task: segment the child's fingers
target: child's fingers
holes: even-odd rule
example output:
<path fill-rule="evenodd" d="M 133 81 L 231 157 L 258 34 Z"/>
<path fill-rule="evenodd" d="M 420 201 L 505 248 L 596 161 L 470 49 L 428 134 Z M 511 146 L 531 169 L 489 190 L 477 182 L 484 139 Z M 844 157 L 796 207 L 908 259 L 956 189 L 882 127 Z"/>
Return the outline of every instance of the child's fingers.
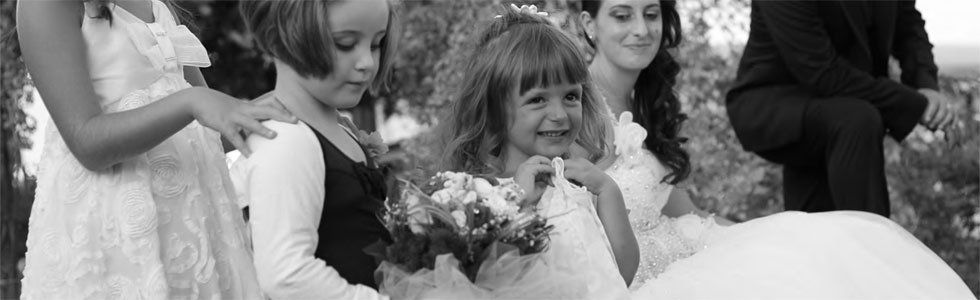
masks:
<path fill-rule="evenodd" d="M 549 165 L 534 164 L 526 166 L 526 172 L 534 178 L 540 175 L 549 175 L 555 172 L 553 167 Z"/>
<path fill-rule="evenodd" d="M 547 165 L 550 166 L 551 164 L 551 160 L 546 157 L 540 155 L 536 155 L 531 157 L 524 163 L 535 164 Z"/>
<path fill-rule="evenodd" d="M 243 139 L 238 130 L 226 129 L 220 131 L 223 136 L 237 149 L 246 157 L 249 157 L 252 153 Z"/>
<path fill-rule="evenodd" d="M 264 126 L 256 120 L 249 117 L 245 117 L 237 121 L 237 125 L 242 128 L 248 132 L 257 133 L 262 136 L 268 139 L 272 139 L 275 138 L 276 134 L 274 131 Z"/>

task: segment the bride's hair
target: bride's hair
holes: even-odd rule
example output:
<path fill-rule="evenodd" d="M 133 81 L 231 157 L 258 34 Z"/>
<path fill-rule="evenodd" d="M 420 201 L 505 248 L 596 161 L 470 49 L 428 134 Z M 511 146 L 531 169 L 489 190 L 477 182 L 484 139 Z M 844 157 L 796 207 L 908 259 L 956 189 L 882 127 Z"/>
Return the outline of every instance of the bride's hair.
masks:
<path fill-rule="evenodd" d="M 643 144 L 671 171 L 663 180 L 673 185 L 687 178 L 691 169 L 690 156 L 681 146 L 687 139 L 679 135 L 683 122 L 687 119 L 687 115 L 681 112 L 681 105 L 673 89 L 681 68 L 668 50 L 676 48 L 682 39 L 680 18 L 676 8 L 676 0 L 660 0 L 663 32 L 660 49 L 650 64 L 642 70 L 633 88 L 634 100 L 630 109 L 635 116 L 635 121 L 645 128 L 649 133 Z M 602 0 L 582 0 L 582 10 L 589 13 L 594 18 L 599 16 L 598 11 L 601 5 Z M 595 49 L 595 43 L 586 36 L 588 43 Z"/>
<path fill-rule="evenodd" d="M 594 161 L 604 156 L 607 148 L 603 137 L 609 122 L 602 110 L 593 86 L 584 56 L 571 38 L 544 17 L 526 12 L 522 13 L 505 7 L 499 16 L 487 22 L 471 44 L 470 53 L 459 89 L 448 114 L 441 125 L 444 144 L 441 169 L 485 175 L 497 174 L 502 171 L 501 148 L 506 141 L 508 129 L 513 118 L 507 113 L 512 110 L 510 96 L 516 86 L 521 94 L 533 88 L 566 83 L 582 83 L 583 93 L 582 100 L 583 122 L 576 143 L 587 151 L 590 159 Z"/>

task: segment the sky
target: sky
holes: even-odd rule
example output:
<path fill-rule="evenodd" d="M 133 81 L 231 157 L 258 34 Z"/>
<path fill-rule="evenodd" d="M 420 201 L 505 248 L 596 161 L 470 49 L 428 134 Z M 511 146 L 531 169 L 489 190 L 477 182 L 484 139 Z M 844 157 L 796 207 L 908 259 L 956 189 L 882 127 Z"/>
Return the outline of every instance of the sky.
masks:
<path fill-rule="evenodd" d="M 916 4 L 926 22 L 926 28 L 931 41 L 934 45 L 934 55 L 942 73 L 943 64 L 954 63 L 961 64 L 965 63 L 980 68 L 980 19 L 980 0 L 919 0 Z M 23 151 L 22 158 L 29 174 L 34 174 L 42 147 L 44 128 L 48 121 L 49 117 L 41 102 L 39 97 L 35 97 L 36 101 L 32 104 L 25 107 L 29 115 L 33 116 L 37 122 L 37 128 L 32 137 L 34 148 Z M 745 35 L 736 38 L 744 39 Z M 743 21 L 748 20 L 747 15 Z"/>

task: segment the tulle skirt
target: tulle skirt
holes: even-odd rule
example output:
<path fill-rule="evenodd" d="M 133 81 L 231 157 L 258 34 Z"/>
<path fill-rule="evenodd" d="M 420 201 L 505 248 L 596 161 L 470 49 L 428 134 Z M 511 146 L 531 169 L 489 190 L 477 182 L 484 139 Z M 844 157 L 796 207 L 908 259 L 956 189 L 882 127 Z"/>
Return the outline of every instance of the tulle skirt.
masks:
<path fill-rule="evenodd" d="M 675 262 L 656 278 L 651 280 L 634 293 L 634 299 L 976 299 L 960 277 L 939 257 L 913 236 L 894 222 L 877 215 L 861 212 L 846 211 L 822 213 L 785 212 L 712 231 L 706 242 L 706 247 L 690 257 Z"/>

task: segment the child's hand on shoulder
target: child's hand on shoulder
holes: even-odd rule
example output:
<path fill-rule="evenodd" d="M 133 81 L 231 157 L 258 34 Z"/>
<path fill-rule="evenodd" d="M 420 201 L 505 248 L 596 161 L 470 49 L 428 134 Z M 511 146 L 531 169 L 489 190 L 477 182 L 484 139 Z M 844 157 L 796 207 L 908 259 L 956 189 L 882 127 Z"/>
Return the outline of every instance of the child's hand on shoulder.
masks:
<path fill-rule="evenodd" d="M 566 178 L 584 186 L 588 190 L 594 194 L 599 195 L 611 189 L 618 189 L 618 186 L 612 178 L 591 162 L 583 158 L 572 158 L 566 160 L 564 173 Z"/>
<path fill-rule="evenodd" d="M 264 126 L 259 122 L 270 119 L 290 123 L 295 123 L 299 120 L 284 110 L 271 105 L 258 105 L 243 101 L 214 90 L 203 88 L 194 88 L 199 95 L 190 103 L 190 110 L 195 119 L 202 125 L 217 131 L 246 157 L 251 155 L 251 151 L 247 147 L 244 137 L 251 133 L 256 133 L 264 137 L 271 139 L 275 137 L 276 133 Z"/>
<path fill-rule="evenodd" d="M 530 158 L 523 163 L 519 165 L 515 173 L 514 178 L 515 182 L 524 190 L 525 196 L 524 201 L 531 201 L 531 203 L 537 203 L 540 199 L 548 183 L 548 179 L 554 172 L 554 168 L 552 167 L 551 160 L 543 156 L 537 155 Z"/>

